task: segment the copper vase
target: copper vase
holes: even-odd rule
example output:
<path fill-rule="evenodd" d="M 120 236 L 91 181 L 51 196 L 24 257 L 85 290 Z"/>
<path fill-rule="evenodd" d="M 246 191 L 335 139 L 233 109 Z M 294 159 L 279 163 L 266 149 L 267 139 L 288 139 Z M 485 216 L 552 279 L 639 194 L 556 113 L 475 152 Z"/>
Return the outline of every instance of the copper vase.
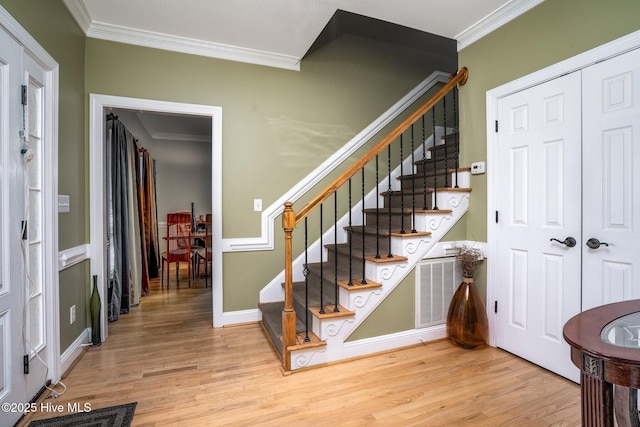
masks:
<path fill-rule="evenodd" d="M 453 297 L 449 309 L 447 319 L 447 336 L 454 342 L 464 348 L 473 348 L 485 344 L 488 339 L 488 322 L 485 307 L 477 289 L 473 283 L 473 278 L 463 278 L 463 281 L 458 288 Z"/>

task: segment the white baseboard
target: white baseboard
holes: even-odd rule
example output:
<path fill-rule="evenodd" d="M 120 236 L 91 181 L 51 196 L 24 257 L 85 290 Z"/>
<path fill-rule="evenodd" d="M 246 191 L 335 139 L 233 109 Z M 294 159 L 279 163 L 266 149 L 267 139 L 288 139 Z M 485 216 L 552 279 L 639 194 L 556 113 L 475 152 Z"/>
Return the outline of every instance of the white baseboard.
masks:
<path fill-rule="evenodd" d="M 344 354 L 345 358 L 357 357 L 410 346 L 421 343 L 425 343 L 436 340 L 442 339 L 447 337 L 446 330 L 446 324 L 411 330 L 348 342 L 344 343 Z"/>
<path fill-rule="evenodd" d="M 223 312 L 223 326 L 228 326 L 241 324 L 246 323 L 253 323 L 260 322 L 262 319 L 260 310 L 256 308 L 257 309 L 252 309 L 229 312 Z"/>
<path fill-rule="evenodd" d="M 61 373 L 64 374 L 72 365 L 81 354 L 83 350 L 83 348 L 90 344 L 91 328 L 86 328 L 66 350 L 62 353 L 61 358 Z"/>

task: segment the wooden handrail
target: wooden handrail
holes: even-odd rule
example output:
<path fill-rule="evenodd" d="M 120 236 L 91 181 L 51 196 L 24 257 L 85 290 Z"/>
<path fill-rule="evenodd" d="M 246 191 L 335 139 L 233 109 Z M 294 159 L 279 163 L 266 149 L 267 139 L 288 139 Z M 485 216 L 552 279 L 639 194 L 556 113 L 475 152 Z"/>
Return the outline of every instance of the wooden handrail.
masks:
<path fill-rule="evenodd" d="M 300 210 L 296 215 L 295 222 L 297 224 L 301 221 L 318 206 L 328 198 L 368 163 L 372 160 L 399 136 L 424 114 L 434 106 L 450 91 L 457 85 L 464 85 L 468 77 L 468 69 L 464 67 L 459 70 L 457 74 L 451 76 L 449 82 L 444 86 L 433 96 L 408 117 L 372 148 L 353 164 L 322 191 L 305 205 Z"/>
<path fill-rule="evenodd" d="M 283 369 L 285 373 L 291 372 L 291 352 L 290 347 L 296 343 L 296 316 L 293 303 L 292 244 L 292 237 L 295 226 L 365 166 L 368 162 L 372 160 L 414 123 L 441 100 L 448 93 L 457 85 L 464 85 L 468 77 L 468 68 L 462 67 L 457 74 L 451 76 L 449 82 L 373 147 L 309 202 L 296 214 L 293 209 L 293 202 L 285 202 L 285 207 L 282 217 L 282 223 L 285 236 L 285 283 L 284 287 L 285 298 L 282 317 Z"/>

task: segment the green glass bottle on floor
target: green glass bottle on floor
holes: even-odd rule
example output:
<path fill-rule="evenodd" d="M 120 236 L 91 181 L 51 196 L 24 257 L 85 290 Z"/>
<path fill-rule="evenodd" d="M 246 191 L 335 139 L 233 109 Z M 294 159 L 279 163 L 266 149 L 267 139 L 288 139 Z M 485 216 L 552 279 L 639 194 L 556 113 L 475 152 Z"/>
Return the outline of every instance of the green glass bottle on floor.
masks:
<path fill-rule="evenodd" d="M 92 334 L 91 338 L 93 346 L 97 346 L 101 345 L 101 331 L 100 322 L 101 302 L 100 297 L 97 286 L 97 275 L 93 275 L 93 286 L 92 293 L 90 301 L 90 306 L 91 322 Z"/>

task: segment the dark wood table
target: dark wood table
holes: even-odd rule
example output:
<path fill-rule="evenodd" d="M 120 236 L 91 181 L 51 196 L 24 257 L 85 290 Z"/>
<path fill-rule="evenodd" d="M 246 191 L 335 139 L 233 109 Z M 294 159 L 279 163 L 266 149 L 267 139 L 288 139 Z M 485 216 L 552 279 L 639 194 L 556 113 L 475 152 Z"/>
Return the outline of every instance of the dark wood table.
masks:
<path fill-rule="evenodd" d="M 614 413 L 619 426 L 639 426 L 637 402 L 637 390 L 640 386 L 640 348 L 637 340 L 640 323 L 635 323 L 640 317 L 640 300 L 632 300 L 601 306 L 581 313 L 573 317 L 565 324 L 563 334 L 566 341 L 571 345 L 571 360 L 581 371 L 581 387 L 582 421 L 583 426 L 614 426 Z M 632 336 L 628 339 L 621 337 L 619 331 L 610 332 L 612 328 L 624 330 L 624 334 Z M 631 324 L 639 325 L 627 328 Z M 616 344 L 611 343 L 612 337 Z"/>

